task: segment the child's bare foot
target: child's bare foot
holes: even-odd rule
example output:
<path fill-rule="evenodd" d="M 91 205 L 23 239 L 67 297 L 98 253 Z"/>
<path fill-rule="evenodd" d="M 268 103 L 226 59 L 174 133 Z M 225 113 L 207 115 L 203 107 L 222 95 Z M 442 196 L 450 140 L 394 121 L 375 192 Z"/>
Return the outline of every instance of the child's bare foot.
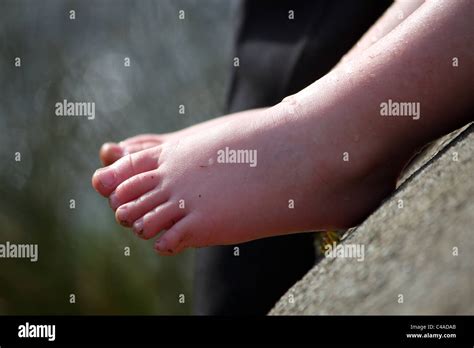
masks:
<path fill-rule="evenodd" d="M 123 157 L 111 165 L 96 172 L 92 180 L 95 190 L 108 197 L 119 221 L 147 240 L 166 230 L 154 245 L 158 251 L 166 254 L 178 252 L 187 247 L 238 243 L 260 238 L 300 231 L 348 227 L 356 224 L 365 218 L 394 187 L 397 176 L 416 149 L 439 136 L 455 129 L 471 120 L 472 97 L 469 88 L 472 77 L 469 69 L 454 73 L 451 65 L 446 63 L 445 52 L 455 51 L 470 62 L 472 48 L 467 34 L 472 26 L 469 18 L 461 15 L 472 10 L 472 1 L 427 2 L 392 32 L 360 54 L 358 59 L 336 69 L 310 86 L 257 116 L 251 113 L 177 139 L 167 139 L 162 144 Z M 393 117 L 386 117 L 385 104 L 392 102 L 418 105 L 400 115 L 398 107 Z"/>
<path fill-rule="evenodd" d="M 395 181 L 403 163 L 392 159 L 387 165 L 368 140 L 359 139 L 357 149 L 351 151 L 349 162 L 344 161 L 343 153 L 352 147 L 354 140 L 345 136 L 340 129 L 334 127 L 333 116 L 311 118 L 310 125 L 292 113 L 293 106 L 291 100 L 277 105 L 257 118 L 247 115 L 241 117 L 180 139 L 171 139 L 157 146 L 125 156 L 110 166 L 99 170 L 93 176 L 93 185 L 98 192 L 109 198 L 111 207 L 116 211 L 116 218 L 123 225 L 133 227 L 134 232 L 145 239 L 154 238 L 161 230 L 168 230 L 156 241 L 155 248 L 163 254 L 177 253 L 185 248 L 238 243 L 260 238 L 300 231 L 348 227 L 359 223 L 394 187 Z M 222 163 L 233 159 L 225 157 L 226 149 L 256 156 L 238 159 L 248 163 Z"/>

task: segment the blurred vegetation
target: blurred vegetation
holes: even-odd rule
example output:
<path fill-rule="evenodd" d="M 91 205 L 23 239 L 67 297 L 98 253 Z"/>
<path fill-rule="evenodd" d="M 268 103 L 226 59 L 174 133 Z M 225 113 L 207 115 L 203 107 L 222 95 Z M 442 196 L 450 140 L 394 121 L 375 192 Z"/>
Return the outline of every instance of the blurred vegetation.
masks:
<path fill-rule="evenodd" d="M 91 175 L 100 164 L 97 155 L 100 145 L 107 140 L 119 140 L 140 133 L 169 132 L 222 114 L 227 82 L 229 77 L 237 2 L 213 0 L 125 1 L 1 0 L 0 23 L 0 78 L 2 91 L 0 95 L 0 243 L 38 243 L 40 259 L 35 263 L 25 259 L 0 259 L 0 314 L 185 314 L 190 312 L 192 302 L 193 254 L 191 250 L 175 257 L 159 257 L 152 250 L 152 241 L 138 240 L 130 231 L 117 225 L 106 200 L 95 193 L 90 184 Z M 96 117 L 93 121 L 83 117 L 56 117 L 53 104 L 64 99 L 71 101 L 95 101 Z M 178 114 L 178 104 L 186 105 L 186 115 Z M 21 57 L 21 68 L 14 67 L 14 57 Z M 131 57 L 131 67 L 124 67 L 124 57 Z M 76 294 L 76 304 L 69 304 L 69 294 Z M 76 10 L 76 20 L 69 20 L 70 9 Z M 185 20 L 178 20 L 178 12 L 185 10 Z M 131 247 L 131 256 L 124 256 L 124 247 Z M 186 297 L 184 305 L 178 302 L 179 293 Z M 15 152 L 21 152 L 21 162 L 15 162 Z M 70 209 L 70 198 L 76 201 L 76 209 Z"/>

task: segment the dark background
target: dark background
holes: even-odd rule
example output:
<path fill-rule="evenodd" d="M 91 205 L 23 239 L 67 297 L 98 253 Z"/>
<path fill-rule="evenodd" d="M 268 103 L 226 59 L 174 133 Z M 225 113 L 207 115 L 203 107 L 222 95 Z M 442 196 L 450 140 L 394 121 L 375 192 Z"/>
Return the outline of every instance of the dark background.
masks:
<path fill-rule="evenodd" d="M 232 66 L 232 45 L 239 1 L 197 0 L 126 1 L 122 0 L 72 1 L 50 0 L 0 0 L 0 213 L 0 243 L 38 243 L 39 260 L 35 263 L 25 259 L 0 259 L 0 314 L 188 314 L 192 304 L 193 251 L 187 251 L 177 257 L 160 257 L 153 252 L 152 241 L 138 240 L 130 231 L 117 225 L 107 202 L 92 189 L 90 180 L 94 170 L 100 166 L 97 154 L 102 142 L 115 141 L 141 133 L 161 133 L 179 129 L 219 115 L 223 112 L 226 88 Z M 63 100 L 96 102 L 96 115 L 94 121 L 83 117 L 56 117 L 54 104 Z M 14 57 L 21 57 L 22 67 L 14 67 Z M 186 106 L 186 115 L 177 113 L 180 103 Z M 76 20 L 69 20 L 69 10 L 76 10 Z M 124 67 L 124 57 L 131 57 L 131 67 Z M 69 304 L 69 294 L 76 294 L 76 304 Z M 124 256 L 124 247 L 131 247 L 131 256 Z M 185 10 L 185 20 L 179 20 L 178 11 Z M 179 294 L 185 294 L 185 304 L 178 303 Z M 21 152 L 21 162 L 14 161 L 16 152 Z M 70 199 L 75 199 L 75 209 L 70 209 Z"/>

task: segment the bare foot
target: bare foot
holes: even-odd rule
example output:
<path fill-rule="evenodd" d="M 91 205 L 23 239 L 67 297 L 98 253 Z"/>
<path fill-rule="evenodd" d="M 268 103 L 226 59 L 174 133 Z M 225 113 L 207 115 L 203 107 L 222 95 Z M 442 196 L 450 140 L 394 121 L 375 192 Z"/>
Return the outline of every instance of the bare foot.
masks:
<path fill-rule="evenodd" d="M 255 239 L 301 231 L 350 227 L 362 221 L 394 188 L 397 177 L 416 149 L 472 120 L 472 99 L 469 87 L 473 76 L 468 69 L 454 74 L 451 65 L 446 63 L 445 52 L 455 51 L 470 61 L 472 47 L 468 38 L 472 26 L 469 16 L 462 16 L 473 8 L 471 1 L 426 2 L 403 23 L 362 53 L 358 59 L 336 69 L 306 88 L 256 117 L 252 113 L 180 138 L 165 140 L 162 144 L 123 157 L 111 165 L 96 172 L 91 180 L 95 189 L 109 199 L 117 219 L 147 240 L 164 230 L 155 244 L 156 250 L 164 254 L 176 253 L 188 247 L 239 243 Z M 382 111 L 386 102 L 415 103 L 413 110 L 400 114 L 397 110 L 390 118 Z"/>
<path fill-rule="evenodd" d="M 122 225 L 132 227 L 135 233 L 145 239 L 153 238 L 161 231 L 166 230 L 155 243 L 156 250 L 164 254 L 174 254 L 186 248 L 239 243 L 256 239 L 295 232 L 354 226 L 367 216 L 394 187 L 397 176 L 402 166 L 394 160 L 388 165 L 384 160 L 376 158 L 371 146 L 359 145 L 352 155 L 361 160 L 348 164 L 341 155 L 348 144 L 333 124 L 332 117 L 311 117 L 311 124 L 295 121 L 295 116 L 287 111 L 291 101 L 274 106 L 259 117 L 246 115 L 179 139 L 170 139 L 157 146 L 125 156 L 110 166 L 97 171 L 92 178 L 94 189 L 108 198 L 118 220 Z M 231 150 L 241 150 L 241 163 L 232 163 Z"/>

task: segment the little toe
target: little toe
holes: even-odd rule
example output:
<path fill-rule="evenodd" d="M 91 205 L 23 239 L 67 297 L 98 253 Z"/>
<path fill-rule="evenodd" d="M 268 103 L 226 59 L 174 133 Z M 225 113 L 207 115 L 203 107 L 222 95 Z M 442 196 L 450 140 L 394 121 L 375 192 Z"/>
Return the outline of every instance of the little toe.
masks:
<path fill-rule="evenodd" d="M 188 247 L 193 246 L 193 237 L 192 233 L 193 217 L 190 215 L 184 217 L 169 228 L 155 243 L 155 250 L 161 254 L 166 255 L 171 255 L 176 254 Z"/>
<path fill-rule="evenodd" d="M 100 159 L 104 166 L 107 166 L 113 163 L 125 155 L 123 148 L 118 145 L 119 144 L 109 142 L 102 145 L 99 154 Z"/>

